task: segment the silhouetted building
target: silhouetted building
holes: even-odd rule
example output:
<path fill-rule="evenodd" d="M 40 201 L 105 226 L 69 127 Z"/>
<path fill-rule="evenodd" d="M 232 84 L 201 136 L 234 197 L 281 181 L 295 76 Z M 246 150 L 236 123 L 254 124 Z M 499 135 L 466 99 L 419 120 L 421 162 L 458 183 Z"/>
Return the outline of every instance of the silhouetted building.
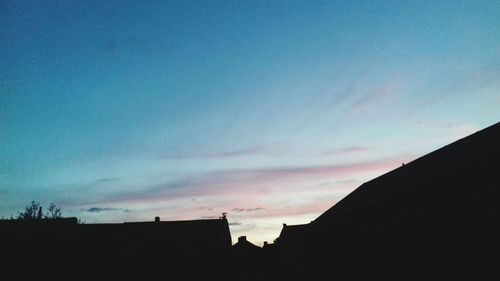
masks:
<path fill-rule="evenodd" d="M 180 221 L 169 221 L 161 222 L 157 216 L 154 222 L 141 222 L 110 224 L 77 224 L 76 218 L 45 220 L 8 220 L 0 221 L 0 241 L 4 241 L 1 254 L 9 259 L 3 265 L 7 270 L 2 273 L 6 280 L 69 280 L 115 280 L 164 280 L 172 277 L 195 278 L 203 274 L 207 276 L 219 275 L 221 264 L 228 263 L 231 247 L 231 238 L 227 219 Z"/>
<path fill-rule="evenodd" d="M 255 245 L 248 241 L 246 236 L 240 236 L 237 243 L 232 246 L 232 262 L 231 267 L 233 270 L 233 275 L 237 275 L 237 280 L 256 280 L 262 278 L 263 274 L 266 274 L 267 270 L 264 270 L 263 249 L 260 247 Z"/>
<path fill-rule="evenodd" d="M 251 256 L 260 254 L 262 249 L 261 247 L 255 245 L 247 240 L 246 236 L 240 236 L 239 238 L 238 236 L 238 241 L 234 246 L 233 244 L 232 250 L 233 252 L 242 255 L 247 255 Z"/>
<path fill-rule="evenodd" d="M 312 222 L 296 229 L 285 226 L 276 244 L 278 252 L 276 256 L 281 272 L 288 273 L 286 277 L 319 279 L 323 276 L 331 274 L 337 280 L 500 280 L 498 261 L 500 229 L 500 187 L 498 158 L 500 160 L 500 122 L 492 126 L 419 158 L 362 185 Z"/>

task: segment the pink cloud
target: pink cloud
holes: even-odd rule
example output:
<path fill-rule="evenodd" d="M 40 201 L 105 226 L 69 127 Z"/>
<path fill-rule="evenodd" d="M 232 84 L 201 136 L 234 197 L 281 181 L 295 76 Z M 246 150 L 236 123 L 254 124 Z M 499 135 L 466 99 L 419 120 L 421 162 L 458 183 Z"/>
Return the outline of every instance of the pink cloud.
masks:
<path fill-rule="evenodd" d="M 351 146 L 349 147 L 340 148 L 336 149 L 328 150 L 322 153 L 322 155 L 328 156 L 329 155 L 335 155 L 352 154 L 366 152 L 368 152 L 372 150 L 371 148 L 363 146 Z"/>
<path fill-rule="evenodd" d="M 365 162 L 339 165 L 304 166 L 238 170 L 228 170 L 213 172 L 159 184 L 153 185 L 143 190 L 123 192 L 109 196 L 100 202 L 91 203 L 107 203 L 111 202 L 123 204 L 150 203 L 158 203 L 178 200 L 182 198 L 192 198 L 208 196 L 215 197 L 220 196 L 227 198 L 245 196 L 249 198 L 256 198 L 269 195 L 277 188 L 285 188 L 281 191 L 286 194 L 286 188 L 291 186 L 310 185 L 332 180 L 339 180 L 368 173 L 380 173 L 397 167 L 403 162 L 407 162 L 408 157 L 396 157 Z"/>
<path fill-rule="evenodd" d="M 313 178 L 318 180 L 328 178 L 328 179 L 341 178 L 355 174 L 374 171 L 379 171 L 397 167 L 399 163 L 396 159 L 392 158 L 388 159 L 384 159 L 360 163 L 337 165 L 311 166 L 307 167 L 290 167 L 267 169 L 245 171 L 241 171 L 242 174 L 260 182 L 287 181 L 291 181 L 301 179 Z"/>

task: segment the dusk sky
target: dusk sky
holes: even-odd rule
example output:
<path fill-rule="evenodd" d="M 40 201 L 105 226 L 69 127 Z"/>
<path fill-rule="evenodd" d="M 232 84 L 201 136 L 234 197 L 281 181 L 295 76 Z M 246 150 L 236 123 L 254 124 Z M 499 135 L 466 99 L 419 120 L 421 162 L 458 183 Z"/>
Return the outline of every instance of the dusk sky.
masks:
<path fill-rule="evenodd" d="M 136 1 L 2 1 L 0 5 L 0 216 L 11 217 L 34 199 L 46 207 L 51 201 L 62 207 L 64 216 L 75 216 L 88 223 L 154 220 L 155 215 L 164 220 L 215 218 L 227 211 L 234 244 L 240 234 L 259 245 L 278 236 L 283 224 L 308 223 L 363 183 L 462 137 L 500 121 L 500 1 Z"/>

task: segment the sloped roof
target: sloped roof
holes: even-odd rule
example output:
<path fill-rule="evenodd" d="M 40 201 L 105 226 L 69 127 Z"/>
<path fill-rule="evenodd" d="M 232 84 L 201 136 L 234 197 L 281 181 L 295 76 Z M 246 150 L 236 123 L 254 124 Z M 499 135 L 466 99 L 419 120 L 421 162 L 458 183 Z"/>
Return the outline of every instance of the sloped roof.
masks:
<path fill-rule="evenodd" d="M 258 246 L 255 245 L 246 239 L 246 236 L 241 236 L 243 237 L 239 237 L 238 242 L 234 245 L 232 246 L 233 250 L 242 251 L 250 251 L 259 250 L 259 252 L 262 248 Z"/>
<path fill-rule="evenodd" d="M 310 224 L 290 225 L 284 224 L 279 237 L 280 240 L 284 239 L 288 239 L 301 235 L 303 231 L 307 229 L 309 225 Z"/>
<path fill-rule="evenodd" d="M 313 223 L 318 225 L 336 223 L 355 225 L 379 224 L 389 220 L 398 220 L 418 216 L 425 213 L 440 212 L 458 205 L 464 206 L 498 199 L 498 171 L 500 156 L 500 122 L 441 148 L 387 173 L 362 185 L 317 218 Z"/>

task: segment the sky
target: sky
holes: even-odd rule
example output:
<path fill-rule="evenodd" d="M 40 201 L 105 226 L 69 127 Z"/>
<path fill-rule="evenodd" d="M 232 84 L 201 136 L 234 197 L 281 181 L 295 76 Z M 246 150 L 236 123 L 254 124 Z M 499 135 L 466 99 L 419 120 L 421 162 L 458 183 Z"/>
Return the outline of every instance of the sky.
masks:
<path fill-rule="evenodd" d="M 52 202 L 61 207 L 64 216 L 76 216 L 86 223 L 96 223 L 153 220 L 156 215 L 165 220 L 217 218 L 226 211 L 234 244 L 242 234 L 257 245 L 277 238 L 283 224 L 309 223 L 361 184 L 460 138 L 500 121 L 500 1 L 46 1 L 0 1 L 0 216 L 11 217 L 34 199 L 46 207 Z"/>

